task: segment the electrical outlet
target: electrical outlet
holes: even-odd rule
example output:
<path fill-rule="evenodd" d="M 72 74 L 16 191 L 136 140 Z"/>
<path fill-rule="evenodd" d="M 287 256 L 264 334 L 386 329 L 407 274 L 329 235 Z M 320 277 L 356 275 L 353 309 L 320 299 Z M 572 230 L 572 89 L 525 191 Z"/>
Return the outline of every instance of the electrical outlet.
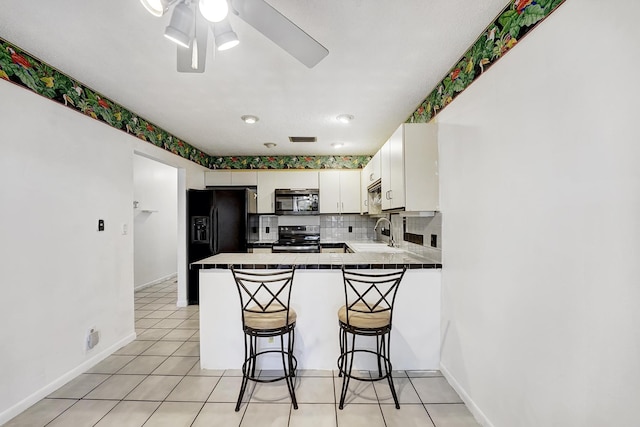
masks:
<path fill-rule="evenodd" d="M 270 233 L 270 228 L 271 227 L 267 226 L 265 231 L 267 235 L 268 234 Z"/>
<path fill-rule="evenodd" d="M 99 332 L 95 328 L 91 328 L 88 333 L 87 336 L 86 345 L 87 343 L 87 349 L 89 350 L 95 347 L 99 342 L 100 336 L 99 337 Z"/>
<path fill-rule="evenodd" d="M 348 227 L 348 232 L 351 233 L 353 232 L 353 227 L 351 226 Z"/>
<path fill-rule="evenodd" d="M 433 234 L 431 234 L 431 247 L 437 248 L 437 235 Z"/>
<path fill-rule="evenodd" d="M 104 231 L 104 220 L 100 219 L 98 221 L 98 231 Z"/>

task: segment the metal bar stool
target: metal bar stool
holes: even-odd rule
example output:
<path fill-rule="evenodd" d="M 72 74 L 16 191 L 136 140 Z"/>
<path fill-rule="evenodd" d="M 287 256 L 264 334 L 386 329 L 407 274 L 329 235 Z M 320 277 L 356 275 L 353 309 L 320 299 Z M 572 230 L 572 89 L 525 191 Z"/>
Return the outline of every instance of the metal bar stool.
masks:
<path fill-rule="evenodd" d="M 297 314 L 290 306 L 290 297 L 295 267 L 291 269 L 265 272 L 253 272 L 232 270 L 240 297 L 243 330 L 245 335 L 244 346 L 244 361 L 242 367 L 243 378 L 240 391 L 235 410 L 239 410 L 249 380 L 262 383 L 279 381 L 285 378 L 294 409 L 298 409 L 294 388 L 294 381 L 297 362 L 293 352 Z M 276 352 L 281 355 L 283 370 L 283 376 L 267 379 L 256 376 L 256 364 L 258 356 Z M 280 348 L 258 350 L 258 338 L 270 338 L 280 337 Z M 285 335 L 287 336 L 285 345 Z"/>
<path fill-rule="evenodd" d="M 342 269 L 345 293 L 345 305 L 340 308 L 338 312 L 340 331 L 340 355 L 337 362 L 339 373 L 343 378 L 339 409 L 343 409 L 350 379 L 362 381 L 377 381 L 387 379 L 397 409 L 400 408 L 392 377 L 392 366 L 390 358 L 390 334 L 392 327 L 393 309 L 397 290 L 407 268 L 389 273 L 366 273 L 349 271 Z M 366 378 L 352 374 L 355 353 L 368 353 L 376 356 L 378 375 Z M 376 349 L 364 348 L 356 348 L 356 336 L 375 337 Z M 349 347 L 349 333 L 351 338 Z"/>

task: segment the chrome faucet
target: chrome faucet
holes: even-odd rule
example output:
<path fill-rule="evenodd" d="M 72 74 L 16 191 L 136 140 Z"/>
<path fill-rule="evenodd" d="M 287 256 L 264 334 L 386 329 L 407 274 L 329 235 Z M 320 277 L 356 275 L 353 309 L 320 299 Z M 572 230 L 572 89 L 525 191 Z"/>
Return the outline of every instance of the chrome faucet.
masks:
<path fill-rule="evenodd" d="M 388 222 L 389 226 L 389 242 L 388 246 L 393 247 L 395 246 L 395 242 L 393 236 L 393 229 L 391 221 L 385 217 L 380 217 L 382 218 L 379 218 L 374 227 L 374 231 L 376 231 L 379 225 L 382 221 L 384 221 Z"/>

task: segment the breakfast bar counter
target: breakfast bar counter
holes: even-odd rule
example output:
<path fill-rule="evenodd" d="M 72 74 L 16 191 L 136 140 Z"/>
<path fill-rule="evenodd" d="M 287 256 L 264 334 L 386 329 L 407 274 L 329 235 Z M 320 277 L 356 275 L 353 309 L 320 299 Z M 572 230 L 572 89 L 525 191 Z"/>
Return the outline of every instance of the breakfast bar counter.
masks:
<path fill-rule="evenodd" d="M 365 269 L 375 272 L 408 267 L 396 297 L 393 321 L 391 357 L 394 369 L 417 370 L 439 369 L 440 339 L 440 297 L 441 263 L 403 251 L 388 253 L 361 252 L 357 253 L 280 254 L 240 253 L 216 255 L 193 264 L 191 268 L 199 268 L 200 324 L 200 359 L 202 369 L 239 369 L 242 365 L 244 348 L 240 306 L 237 289 L 230 268 L 262 271 L 296 267 L 290 305 L 297 311 L 297 317 L 294 353 L 298 360 L 298 369 L 335 369 L 339 351 L 337 311 L 344 303 L 344 288 L 341 269 Z M 259 369 L 277 369 L 282 366 L 280 359 L 264 359 Z M 362 360 L 356 369 L 373 369 L 376 365 L 375 360 Z M 280 342 L 263 341 L 261 348 L 276 347 Z M 375 339 L 369 345 L 375 346 Z"/>
<path fill-rule="evenodd" d="M 342 269 L 343 264 L 345 268 L 364 269 L 393 269 L 405 266 L 409 269 L 442 269 L 442 264 L 438 261 L 423 257 L 407 252 L 398 250 L 397 252 L 367 252 L 345 253 L 311 253 L 307 254 L 285 253 L 224 253 L 212 256 L 192 264 L 192 268 L 203 269 L 228 269 L 232 267 L 245 269 L 288 268 L 295 265 L 297 269 Z"/>

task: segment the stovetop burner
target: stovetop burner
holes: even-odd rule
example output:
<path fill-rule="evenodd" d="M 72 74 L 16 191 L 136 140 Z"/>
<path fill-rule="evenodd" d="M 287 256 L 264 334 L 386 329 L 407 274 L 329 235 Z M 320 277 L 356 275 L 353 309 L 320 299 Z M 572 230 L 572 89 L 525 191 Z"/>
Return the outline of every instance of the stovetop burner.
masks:
<path fill-rule="evenodd" d="M 284 252 L 301 253 L 315 253 L 320 252 L 320 237 L 319 226 L 278 226 L 279 240 L 275 243 L 272 249 L 274 253 Z"/>

